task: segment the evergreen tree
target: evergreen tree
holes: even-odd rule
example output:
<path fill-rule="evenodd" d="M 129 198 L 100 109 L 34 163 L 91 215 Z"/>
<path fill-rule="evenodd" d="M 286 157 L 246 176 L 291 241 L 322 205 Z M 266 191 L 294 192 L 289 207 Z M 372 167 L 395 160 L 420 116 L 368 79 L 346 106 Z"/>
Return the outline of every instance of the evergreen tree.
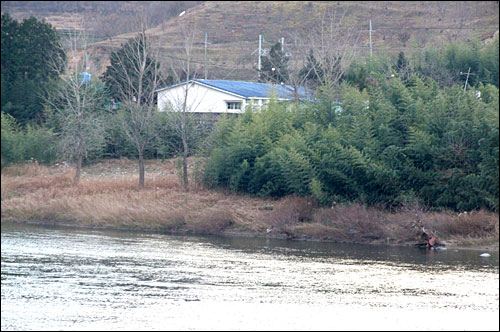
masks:
<path fill-rule="evenodd" d="M 410 73 L 410 69 L 409 62 L 405 56 L 404 52 L 401 51 L 398 55 L 398 58 L 396 62 L 393 66 L 393 69 L 398 73 L 400 78 L 402 79 L 406 79 L 408 78 Z"/>
<path fill-rule="evenodd" d="M 320 65 L 314 56 L 312 48 L 307 57 L 307 62 L 305 66 L 301 69 L 299 75 L 314 86 L 320 85 L 323 75 L 323 71 Z"/>
<path fill-rule="evenodd" d="M 492 84 L 499 88 L 499 39 L 498 34 L 495 39 L 484 48 L 481 52 L 481 57 L 479 73 L 480 77 L 480 81 L 485 84 Z"/>
<path fill-rule="evenodd" d="M 131 38 L 118 50 L 111 53 L 110 58 L 110 64 L 101 77 L 108 89 L 110 96 L 120 101 L 130 97 L 129 95 L 132 91 L 136 96 L 139 92 L 139 85 L 146 90 L 141 91 L 142 97 L 141 103 L 145 103 L 151 94 L 151 82 L 159 80 L 156 76 L 158 68 L 155 68 L 153 60 L 148 54 L 145 59 L 145 70 L 139 70 L 137 60 L 135 56 L 131 56 L 131 54 L 139 54 L 143 53 L 145 47 L 149 47 L 145 44 L 145 38 Z M 139 75 L 142 75 L 142 81 L 140 85 L 140 81 Z"/>
<path fill-rule="evenodd" d="M 261 81 L 275 83 L 279 84 L 287 82 L 289 77 L 288 64 L 288 59 L 284 52 L 282 52 L 281 48 L 281 44 L 279 42 L 272 46 L 268 56 L 262 58 Z"/>
<path fill-rule="evenodd" d="M 36 120 L 43 121 L 42 93 L 51 86 L 51 81 L 58 78 L 58 74 L 63 67 L 66 57 L 64 51 L 60 46 L 59 38 L 54 28 L 47 23 L 37 20 L 34 16 L 19 23 L 12 19 L 9 14 L 3 14 L 1 18 L 1 106 L 3 111 L 13 116 L 19 123 L 24 124 Z"/>

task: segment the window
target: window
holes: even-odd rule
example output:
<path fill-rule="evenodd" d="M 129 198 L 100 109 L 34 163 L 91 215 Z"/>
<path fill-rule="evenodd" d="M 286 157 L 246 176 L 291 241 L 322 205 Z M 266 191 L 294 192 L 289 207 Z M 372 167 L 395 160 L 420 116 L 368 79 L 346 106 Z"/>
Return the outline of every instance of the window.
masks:
<path fill-rule="evenodd" d="M 240 110 L 241 108 L 241 102 L 227 102 L 227 109 L 230 110 Z"/>

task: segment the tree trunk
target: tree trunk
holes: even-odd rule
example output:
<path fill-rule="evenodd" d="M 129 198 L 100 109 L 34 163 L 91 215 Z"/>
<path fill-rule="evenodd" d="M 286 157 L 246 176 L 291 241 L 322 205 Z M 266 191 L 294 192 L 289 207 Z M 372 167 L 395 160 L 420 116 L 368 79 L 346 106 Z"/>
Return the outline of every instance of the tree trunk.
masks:
<path fill-rule="evenodd" d="M 187 141 L 187 131 L 186 124 L 187 120 L 186 119 L 187 105 L 189 86 L 189 62 L 188 60 L 187 80 L 184 98 L 183 107 L 181 118 L 181 132 L 183 147 L 183 175 L 182 173 L 183 179 L 184 189 L 187 193 L 189 191 L 188 174 L 188 165 L 187 158 L 189 153 L 189 149 Z"/>
<path fill-rule="evenodd" d="M 83 136 L 80 119 L 78 125 L 78 146 L 77 159 L 76 170 L 74 179 L 73 184 L 75 187 L 78 183 L 80 178 L 82 164 L 83 156 Z"/>
<path fill-rule="evenodd" d="M 138 157 L 139 165 L 139 189 L 143 189 L 145 184 L 144 173 L 145 175 L 144 159 L 143 155 L 143 151 L 139 151 L 139 159 Z"/>
<path fill-rule="evenodd" d="M 296 105 L 298 104 L 299 100 L 298 86 L 295 85 L 294 88 L 294 101 Z"/>
<path fill-rule="evenodd" d="M 183 149 L 183 179 L 184 189 L 187 193 L 189 191 L 188 174 L 188 162 L 187 160 L 189 152 L 189 148 L 187 143 L 187 139 L 185 123 L 183 125 L 182 135 Z M 185 122 L 185 118 L 184 117 L 183 122 Z M 185 114 L 182 115 L 185 116 Z"/>
<path fill-rule="evenodd" d="M 80 177 L 81 172 L 82 162 L 83 157 L 81 151 L 79 151 L 79 154 L 77 158 L 77 162 L 75 175 L 73 183 L 74 186 L 78 185 Z"/>

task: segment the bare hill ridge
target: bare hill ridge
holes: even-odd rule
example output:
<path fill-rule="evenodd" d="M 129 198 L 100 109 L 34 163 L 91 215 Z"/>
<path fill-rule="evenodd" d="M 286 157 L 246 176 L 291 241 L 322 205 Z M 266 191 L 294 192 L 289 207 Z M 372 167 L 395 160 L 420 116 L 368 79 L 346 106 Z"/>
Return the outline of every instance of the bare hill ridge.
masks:
<path fill-rule="evenodd" d="M 337 20 L 341 20 L 341 27 L 352 34 L 359 54 L 367 54 L 369 43 L 369 23 L 371 19 L 373 30 L 372 37 L 374 52 L 392 52 L 407 51 L 411 43 L 420 47 L 458 40 L 468 41 L 474 38 L 483 41 L 493 37 L 499 26 L 498 1 L 387 1 L 383 2 L 367 1 L 285 1 L 208 1 L 188 8 L 180 6 L 170 8 L 170 17 L 148 30 L 151 36 L 160 40 L 165 62 L 170 61 L 181 54 L 183 39 L 181 29 L 190 26 L 196 28 L 195 41 L 196 62 L 199 66 L 203 66 L 204 42 L 204 33 L 208 33 L 208 78 L 221 79 L 256 79 L 255 64 L 257 60 L 258 37 L 260 33 L 264 37 L 263 47 L 268 49 L 281 38 L 285 38 L 285 47 L 289 47 L 293 55 L 292 42 L 298 35 L 305 41 L 312 27 L 320 21 L 326 10 L 335 11 Z M 99 62 L 101 71 L 105 69 L 110 52 L 118 47 L 134 34 L 133 29 L 128 33 L 113 36 L 93 44 L 95 60 Z M 135 2 L 122 1 L 122 8 L 131 8 Z M 186 13 L 179 17 L 175 10 L 180 13 L 182 8 Z M 121 15 L 118 10 L 114 15 Z"/>

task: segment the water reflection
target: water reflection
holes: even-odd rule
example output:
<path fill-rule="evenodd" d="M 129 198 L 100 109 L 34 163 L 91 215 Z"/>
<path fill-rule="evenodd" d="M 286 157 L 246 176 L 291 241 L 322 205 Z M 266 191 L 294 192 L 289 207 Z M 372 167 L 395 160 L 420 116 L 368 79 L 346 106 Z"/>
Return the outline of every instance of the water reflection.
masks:
<path fill-rule="evenodd" d="M 498 252 L 487 258 L 479 257 L 480 252 L 463 250 L 456 251 L 428 252 L 419 249 L 377 246 L 364 246 L 243 238 L 168 236 L 156 234 L 28 227 L 2 224 L 2 330 L 45 329 L 243 329 L 392 329 L 467 329 L 498 329 Z M 428 326 L 413 317 L 417 313 L 436 318 L 440 325 Z M 359 320 L 359 313 L 373 321 Z M 330 325 L 332 317 L 337 319 L 335 326 Z"/>
<path fill-rule="evenodd" d="M 487 259 L 479 257 L 481 252 L 470 250 L 448 250 L 438 251 L 414 248 L 412 247 L 404 247 L 373 245 L 364 245 L 329 243 L 321 242 L 288 241 L 280 240 L 251 238 L 247 239 L 220 237 L 210 237 L 210 242 L 214 245 L 225 249 L 258 252 L 262 253 L 269 252 L 286 255 L 293 255 L 299 257 L 329 258 L 336 257 L 344 259 L 377 261 L 384 262 L 416 264 L 423 264 L 427 267 L 434 264 L 440 264 L 442 268 L 463 268 L 472 269 L 476 268 L 481 269 L 485 267 L 498 267 L 499 263 L 499 259 L 498 252 L 491 252 L 492 256 Z M 203 238 L 206 242 L 208 238 Z"/>

